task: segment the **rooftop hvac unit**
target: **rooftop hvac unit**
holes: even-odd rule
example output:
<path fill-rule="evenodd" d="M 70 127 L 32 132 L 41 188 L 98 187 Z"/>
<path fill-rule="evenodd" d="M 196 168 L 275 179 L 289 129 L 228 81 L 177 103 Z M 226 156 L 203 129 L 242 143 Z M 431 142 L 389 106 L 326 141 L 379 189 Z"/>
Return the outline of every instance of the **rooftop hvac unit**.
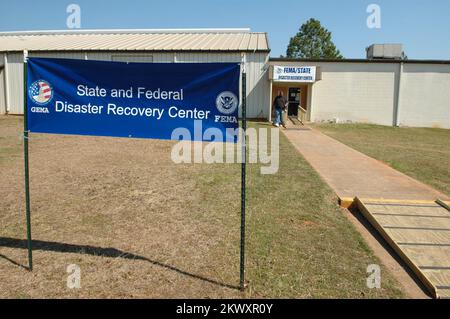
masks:
<path fill-rule="evenodd" d="M 405 55 L 403 51 L 403 45 L 401 44 L 373 44 L 366 49 L 367 53 L 367 59 L 392 59 L 397 60 L 404 59 Z"/>

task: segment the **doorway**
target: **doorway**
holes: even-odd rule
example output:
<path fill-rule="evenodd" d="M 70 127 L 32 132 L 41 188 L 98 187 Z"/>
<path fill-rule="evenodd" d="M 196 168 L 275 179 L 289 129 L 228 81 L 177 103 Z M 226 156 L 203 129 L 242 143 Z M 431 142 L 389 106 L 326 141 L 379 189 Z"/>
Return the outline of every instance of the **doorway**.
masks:
<path fill-rule="evenodd" d="M 272 104 L 275 97 L 280 93 L 278 92 L 283 92 L 283 96 L 287 99 L 288 103 L 287 113 L 288 117 L 292 119 L 294 118 L 300 120 L 302 123 L 306 118 L 306 114 L 309 113 L 309 108 L 308 91 L 309 87 L 308 84 L 294 83 L 276 83 L 274 82 L 272 86 Z"/>
<path fill-rule="evenodd" d="M 288 104 L 289 102 L 287 113 L 288 111 L 288 116 L 293 116 L 297 117 L 298 115 L 299 108 L 301 99 L 301 89 L 298 87 L 290 87 L 288 90 Z"/>

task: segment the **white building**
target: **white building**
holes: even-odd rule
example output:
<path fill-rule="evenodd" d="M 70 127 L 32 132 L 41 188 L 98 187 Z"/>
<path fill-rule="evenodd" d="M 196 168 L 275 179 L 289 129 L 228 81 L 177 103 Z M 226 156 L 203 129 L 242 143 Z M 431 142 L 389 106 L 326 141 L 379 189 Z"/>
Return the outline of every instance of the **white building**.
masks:
<path fill-rule="evenodd" d="M 172 29 L 170 30 L 94 30 L 60 31 L 8 32 L 0 33 L 0 113 L 17 114 L 23 114 L 23 57 L 26 50 L 29 57 L 61 58 L 133 62 L 165 63 L 202 62 L 244 62 L 247 75 L 247 116 L 254 118 L 269 118 L 269 103 L 267 94 L 269 83 L 261 78 L 266 76 L 265 68 L 268 62 L 270 52 L 266 33 L 260 33 L 252 32 L 248 29 L 204 29 L 180 30 Z"/>
<path fill-rule="evenodd" d="M 306 113 L 304 118 L 313 122 L 330 121 L 371 123 L 390 126 L 432 127 L 450 128 L 450 61 L 378 60 L 353 60 L 331 61 L 275 59 L 271 59 L 269 75 L 272 96 L 281 90 L 290 96 L 289 100 L 297 100 Z M 273 73 L 276 66 L 283 67 L 309 67 L 315 69 L 315 80 L 307 82 L 295 82 L 277 81 Z M 294 101 L 289 113 L 295 113 L 297 106 Z"/>
<path fill-rule="evenodd" d="M 269 58 L 270 50 L 267 34 L 251 32 L 247 29 L 199 29 L 195 30 L 101 30 L 47 31 L 0 33 L 0 113 L 23 114 L 23 55 L 26 50 L 29 57 L 51 57 L 96 60 L 158 63 L 163 62 L 179 63 L 186 62 L 244 62 L 247 75 L 247 115 L 251 118 L 271 119 L 273 97 L 282 90 L 290 100 L 289 116 L 301 115 L 305 120 L 314 121 L 360 122 L 389 125 L 450 128 L 450 61 L 380 60 L 293 60 L 281 58 Z"/>

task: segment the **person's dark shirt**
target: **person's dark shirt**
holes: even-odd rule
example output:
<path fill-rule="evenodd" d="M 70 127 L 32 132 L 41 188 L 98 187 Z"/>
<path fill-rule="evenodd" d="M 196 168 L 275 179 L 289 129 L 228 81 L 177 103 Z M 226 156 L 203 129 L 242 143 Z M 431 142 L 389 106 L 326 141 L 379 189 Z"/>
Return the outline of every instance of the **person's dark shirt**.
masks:
<path fill-rule="evenodd" d="M 284 96 L 279 95 L 275 98 L 274 103 L 275 107 L 278 108 L 285 109 L 286 107 L 287 100 L 286 99 Z"/>

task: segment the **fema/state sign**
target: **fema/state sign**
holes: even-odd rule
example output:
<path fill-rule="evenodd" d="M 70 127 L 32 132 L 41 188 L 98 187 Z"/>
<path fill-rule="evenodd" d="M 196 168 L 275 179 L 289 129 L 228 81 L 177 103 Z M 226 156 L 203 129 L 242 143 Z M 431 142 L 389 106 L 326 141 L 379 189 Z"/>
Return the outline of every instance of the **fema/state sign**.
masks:
<path fill-rule="evenodd" d="M 316 66 L 273 66 L 273 81 L 280 82 L 301 82 L 312 83 L 316 81 Z"/>
<path fill-rule="evenodd" d="M 175 139 L 172 133 L 179 128 L 189 131 L 192 140 L 204 140 L 204 136 L 214 136 L 216 141 L 220 140 L 217 136 L 223 136 L 223 141 L 236 142 L 237 138 L 234 130 L 238 128 L 239 89 L 240 65 L 235 63 L 132 63 L 63 59 L 29 58 L 27 65 L 27 121 L 29 131 L 39 133 L 68 134 L 166 139 Z"/>

